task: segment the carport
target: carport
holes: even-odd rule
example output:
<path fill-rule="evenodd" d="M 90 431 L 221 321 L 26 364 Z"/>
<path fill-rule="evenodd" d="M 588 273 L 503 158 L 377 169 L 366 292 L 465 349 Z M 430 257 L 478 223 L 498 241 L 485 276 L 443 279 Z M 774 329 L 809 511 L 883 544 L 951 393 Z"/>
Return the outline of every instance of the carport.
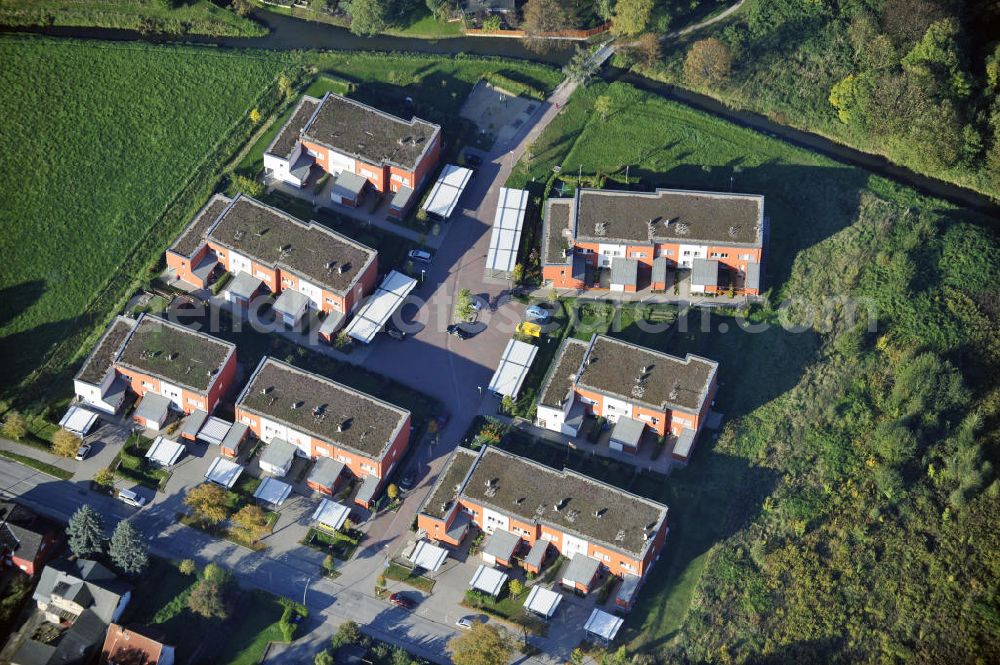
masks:
<path fill-rule="evenodd" d="M 207 443 L 214 445 L 220 445 L 223 441 L 231 427 L 231 423 L 216 417 L 209 417 L 201 427 L 197 434 L 197 438 Z"/>
<path fill-rule="evenodd" d="M 432 544 L 425 540 L 421 540 L 416 543 L 408 558 L 413 565 L 432 573 L 437 571 L 442 566 L 448 555 L 448 551 L 443 548 Z"/>
<path fill-rule="evenodd" d="M 336 488 L 340 477 L 345 467 L 344 463 L 331 458 L 324 457 L 319 459 L 316 463 L 306 482 L 309 487 L 314 490 L 326 494 L 332 494 Z"/>
<path fill-rule="evenodd" d="M 562 582 L 563 586 L 573 590 L 577 590 L 585 593 L 589 592 L 592 585 L 599 571 L 601 563 L 598 560 L 583 554 L 577 553 L 570 561 L 564 570 L 562 577 Z"/>
<path fill-rule="evenodd" d="M 470 581 L 470 587 L 478 591 L 485 593 L 490 596 L 496 598 L 501 592 L 508 579 L 508 575 L 496 569 L 481 564 Z"/>
<path fill-rule="evenodd" d="M 235 462 L 222 457 L 218 457 L 212 463 L 205 475 L 206 480 L 222 486 L 228 489 L 232 488 L 242 473 L 244 467 Z"/>
<path fill-rule="evenodd" d="M 497 529 L 489 537 L 483 546 L 482 555 L 483 560 L 487 565 L 491 565 L 499 564 L 506 567 L 511 567 L 513 556 L 520 541 L 520 537 L 508 531 Z"/>
<path fill-rule="evenodd" d="M 516 262 L 528 199 L 528 190 L 519 190 L 501 187 L 490 240 L 486 263 L 486 277 L 506 279 L 513 272 Z"/>
<path fill-rule="evenodd" d="M 292 487 L 288 484 L 267 476 L 253 493 L 253 497 L 259 501 L 269 504 L 276 507 L 280 507 L 291 493 Z"/>
<path fill-rule="evenodd" d="M 156 430 L 162 429 L 168 419 L 170 407 L 172 403 L 170 399 L 152 392 L 147 392 L 134 413 L 132 419 L 139 424 L 149 429 Z"/>
<path fill-rule="evenodd" d="M 556 592 L 538 585 L 532 587 L 524 604 L 526 609 L 542 617 L 547 620 L 551 618 L 555 612 L 562 599 L 562 595 Z"/>
<path fill-rule="evenodd" d="M 323 499 L 312 515 L 312 520 L 318 524 L 322 529 L 330 531 L 336 531 L 341 528 L 348 518 L 351 510 L 346 506 L 334 501 L 327 499 Z"/>
<path fill-rule="evenodd" d="M 605 644 L 610 644 L 615 638 L 623 623 L 623 619 L 598 609 L 594 609 L 584 626 L 585 632 L 590 636 Z"/>
<path fill-rule="evenodd" d="M 82 437 L 89 433 L 97 423 L 99 419 L 99 415 L 91 411 L 80 406 L 72 405 L 67 412 L 59 422 L 60 427 Z"/>
<path fill-rule="evenodd" d="M 508 343 L 503 353 L 499 364 L 489 384 L 489 390 L 502 397 L 508 396 L 512 398 L 516 398 L 534 359 L 538 351 L 538 347 L 532 344 L 512 339 Z"/>
<path fill-rule="evenodd" d="M 346 329 L 347 334 L 354 339 L 366 344 L 371 342 L 377 333 L 382 330 L 392 315 L 403 303 L 416 286 L 416 280 L 396 271 L 391 271 L 376 290 L 358 311 Z"/>
<path fill-rule="evenodd" d="M 427 213 L 443 220 L 447 220 L 454 210 L 460 197 L 473 174 L 472 170 L 454 165 L 448 164 L 443 169 L 438 179 L 435 183 L 422 207 Z"/>
<path fill-rule="evenodd" d="M 158 436 L 146 453 L 145 457 L 152 463 L 164 467 L 171 466 L 177 462 L 185 450 L 185 446 L 178 442 Z"/>
<path fill-rule="evenodd" d="M 285 476 L 289 471 L 294 460 L 296 446 L 280 438 L 274 438 L 267 445 L 261 454 L 259 460 L 259 465 L 261 470 L 271 475 L 281 477 Z"/>
<path fill-rule="evenodd" d="M 203 410 L 199 409 L 194 411 L 185 418 L 179 432 L 179 437 L 192 441 L 197 440 L 200 431 L 208 418 L 208 413 Z"/>

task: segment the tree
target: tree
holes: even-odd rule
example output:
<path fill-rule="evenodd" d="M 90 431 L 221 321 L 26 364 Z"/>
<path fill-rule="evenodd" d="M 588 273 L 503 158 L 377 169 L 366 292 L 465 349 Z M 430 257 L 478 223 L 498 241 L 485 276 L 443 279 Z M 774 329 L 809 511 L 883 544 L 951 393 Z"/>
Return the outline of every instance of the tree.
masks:
<path fill-rule="evenodd" d="M 513 398 L 509 395 L 504 395 L 501 402 L 501 407 L 504 412 L 508 414 L 512 413 L 515 406 L 515 402 Z"/>
<path fill-rule="evenodd" d="M 265 188 L 263 184 L 254 178 L 241 174 L 234 174 L 231 179 L 231 188 L 234 193 L 241 193 L 254 198 L 260 198 L 264 193 Z"/>
<path fill-rule="evenodd" d="M 102 468 L 93 476 L 93 482 L 97 485 L 109 489 L 113 487 L 114 479 L 114 472 L 109 468 Z"/>
<path fill-rule="evenodd" d="M 662 44 L 659 35 L 652 33 L 645 33 L 639 37 L 634 46 L 634 57 L 638 62 L 646 67 L 653 67 L 662 57 Z"/>
<path fill-rule="evenodd" d="M 348 620 L 339 626 L 336 633 L 331 639 L 331 645 L 334 650 L 338 649 L 342 646 L 359 642 L 361 638 L 361 634 L 358 624 L 352 620 Z"/>
<path fill-rule="evenodd" d="M 508 633 L 496 625 L 474 622 L 471 628 L 463 634 L 452 639 L 448 643 L 448 647 L 452 654 L 452 660 L 455 665 L 507 665 L 513 652 L 513 643 Z"/>
<path fill-rule="evenodd" d="M 391 665 L 412 665 L 414 662 L 409 653 L 402 648 L 397 646 L 392 648 Z"/>
<path fill-rule="evenodd" d="M 69 519 L 66 529 L 68 544 L 72 552 L 80 557 L 86 557 L 103 552 L 104 529 L 102 517 L 87 504 L 83 504 Z"/>
<path fill-rule="evenodd" d="M 609 95 L 599 95 L 595 101 L 594 110 L 597 114 L 601 116 L 602 121 L 606 121 L 612 110 L 612 101 Z"/>
<path fill-rule="evenodd" d="M 282 98 L 287 100 L 292 97 L 294 90 L 291 78 L 286 73 L 282 72 L 277 79 L 277 89 Z"/>
<path fill-rule="evenodd" d="M 240 529 L 246 533 L 251 543 L 255 543 L 269 531 L 269 527 L 266 513 L 263 509 L 256 505 L 246 505 L 235 514 L 232 519 L 233 523 Z"/>
<path fill-rule="evenodd" d="M 589 56 L 588 52 L 577 47 L 576 51 L 568 63 L 564 66 L 563 71 L 569 79 L 582 86 L 586 86 L 594 76 L 598 68 L 597 62 Z"/>
<path fill-rule="evenodd" d="M 614 13 L 614 0 L 595 0 L 594 7 L 594 11 L 602 20 L 607 21 L 613 17 Z"/>
<path fill-rule="evenodd" d="M 447 18 L 450 13 L 454 10 L 454 4 L 453 0 L 426 0 L 426 6 L 431 11 L 435 18 L 439 19 L 439 20 Z"/>
<path fill-rule="evenodd" d="M 188 607 L 195 613 L 207 618 L 227 619 L 229 613 L 226 600 L 225 590 L 216 582 L 206 579 L 199 582 L 188 597 Z"/>
<path fill-rule="evenodd" d="M 482 23 L 482 30 L 486 33 L 494 33 L 499 31 L 502 26 L 502 20 L 500 16 L 495 14 L 487 17 Z"/>
<path fill-rule="evenodd" d="M 386 493 L 389 499 L 394 501 L 398 498 L 399 494 L 398 488 L 395 484 L 391 483 L 386 487 Z"/>
<path fill-rule="evenodd" d="M 336 566 L 335 559 L 333 554 L 327 554 L 324 559 L 322 565 L 325 571 L 331 573 L 335 570 Z"/>
<path fill-rule="evenodd" d="M 257 124 L 261 121 L 262 117 L 261 112 L 256 108 L 252 108 L 249 114 L 249 119 L 252 124 Z"/>
<path fill-rule="evenodd" d="M 233 584 L 233 575 L 231 571 L 213 562 L 206 565 L 203 574 L 204 579 L 218 584 L 222 590 L 226 590 Z"/>
<path fill-rule="evenodd" d="M 240 16 L 243 17 L 247 16 L 250 12 L 253 6 L 251 0 L 231 0 L 230 5 L 235 13 Z"/>
<path fill-rule="evenodd" d="M 586 655 L 582 649 L 576 646 L 571 653 L 570 658 L 570 662 L 574 665 L 582 665 L 586 657 Z"/>
<path fill-rule="evenodd" d="M 351 18 L 350 29 L 352 33 L 363 36 L 372 36 L 385 30 L 387 25 L 386 18 L 386 4 L 381 0 L 350 0 L 346 8 Z"/>
<path fill-rule="evenodd" d="M 511 595 L 515 597 L 520 595 L 523 591 L 523 584 L 520 580 L 516 579 L 512 579 L 509 583 L 509 591 Z"/>
<path fill-rule="evenodd" d="M 512 274 L 512 280 L 514 284 L 519 284 L 523 281 L 525 269 L 523 264 L 517 263 L 514 267 Z"/>
<path fill-rule="evenodd" d="M 190 559 L 183 559 L 179 564 L 178 568 L 181 573 L 188 576 L 195 574 L 197 571 L 197 566 L 194 560 Z"/>
<path fill-rule="evenodd" d="M 65 429 L 60 429 L 52 436 L 52 451 L 57 455 L 69 458 L 75 457 L 79 450 L 82 441 L 78 436 Z"/>
<path fill-rule="evenodd" d="M 3 433 L 6 437 L 16 441 L 21 441 L 28 432 L 27 422 L 21 413 L 17 411 L 10 411 L 3 425 Z"/>
<path fill-rule="evenodd" d="M 715 38 L 709 38 L 695 42 L 689 50 L 684 63 L 684 76 L 686 80 L 697 86 L 715 86 L 722 82 L 728 77 L 731 67 L 731 53 L 729 47 L 723 42 Z"/>
<path fill-rule="evenodd" d="M 334 665 L 335 661 L 334 655 L 328 650 L 324 649 L 315 655 L 313 663 L 315 665 Z"/>
<path fill-rule="evenodd" d="M 143 572 L 148 566 L 149 558 L 147 546 L 141 534 L 129 520 L 123 520 L 115 527 L 110 540 L 108 552 L 111 559 L 122 572 L 128 575 L 136 575 Z"/>
<path fill-rule="evenodd" d="M 326 12 L 328 4 L 327 0 L 309 0 L 309 7 L 312 13 L 312 17 L 315 19 L 318 14 Z"/>
<path fill-rule="evenodd" d="M 648 25 L 655 0 L 618 0 L 615 7 L 611 32 L 618 36 L 635 36 L 645 31 Z"/>
<path fill-rule="evenodd" d="M 521 27 L 529 36 L 538 36 L 543 33 L 559 31 L 573 27 L 571 15 L 559 0 L 527 0 L 523 8 L 523 17 Z"/>
<path fill-rule="evenodd" d="M 456 299 L 455 309 L 456 317 L 460 320 L 469 320 L 474 316 L 475 312 L 472 299 L 471 291 L 467 288 L 460 291 Z"/>
<path fill-rule="evenodd" d="M 843 79 L 833 85 L 830 92 L 828 99 L 830 103 L 837 111 L 838 118 L 845 124 L 849 124 L 852 120 L 856 103 L 855 92 L 855 83 L 857 77 L 853 74 L 849 74 Z"/>
<path fill-rule="evenodd" d="M 972 83 L 969 76 L 964 70 L 963 55 L 958 45 L 959 25 L 956 19 L 949 18 L 934 22 L 927 30 L 923 37 L 907 54 L 901 61 L 905 68 L 920 75 L 934 80 L 945 95 L 957 98 L 968 97 L 972 89 Z"/>
<path fill-rule="evenodd" d="M 189 490 L 184 499 L 184 503 L 192 509 L 196 518 L 205 524 L 217 524 L 225 520 L 228 515 L 228 494 L 221 486 L 207 482 L 196 486 Z"/>

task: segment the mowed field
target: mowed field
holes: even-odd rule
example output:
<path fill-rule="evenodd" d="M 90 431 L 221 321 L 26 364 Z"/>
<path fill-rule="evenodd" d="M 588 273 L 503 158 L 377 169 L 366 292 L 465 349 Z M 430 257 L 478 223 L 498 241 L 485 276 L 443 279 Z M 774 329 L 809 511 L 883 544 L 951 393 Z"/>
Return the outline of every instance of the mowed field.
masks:
<path fill-rule="evenodd" d="M 44 360 L 54 345 L 85 323 L 86 308 L 141 241 L 153 230 L 165 209 L 215 148 L 241 123 L 276 78 L 283 61 L 222 53 L 211 49 L 0 37 L 0 112 L 4 125 L 0 138 L 0 229 L 0 353 L 5 369 L 0 374 L 0 394 L 6 394 Z"/>

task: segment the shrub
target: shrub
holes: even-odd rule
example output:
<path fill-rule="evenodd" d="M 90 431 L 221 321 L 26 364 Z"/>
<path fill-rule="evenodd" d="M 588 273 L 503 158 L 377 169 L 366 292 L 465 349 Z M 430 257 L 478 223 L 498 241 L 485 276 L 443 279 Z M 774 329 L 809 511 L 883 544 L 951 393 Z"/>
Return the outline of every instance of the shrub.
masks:
<path fill-rule="evenodd" d="M 3 427 L 3 434 L 8 438 L 18 441 L 22 440 L 24 436 L 28 433 L 28 427 L 25 418 L 17 411 L 11 411 L 4 422 Z"/>
<path fill-rule="evenodd" d="M 190 559 L 184 559 L 179 563 L 178 568 L 181 573 L 189 576 L 195 574 L 197 571 L 197 566 L 194 560 Z"/>
<path fill-rule="evenodd" d="M 79 450 L 82 441 L 78 436 L 64 429 L 59 429 L 52 438 L 52 451 L 57 455 L 70 458 L 74 457 Z"/>
<path fill-rule="evenodd" d="M 501 73 L 491 72 L 483 75 L 483 79 L 494 87 L 516 96 L 526 97 L 538 100 L 544 100 L 545 96 L 544 92 L 532 86 L 513 79 Z"/>

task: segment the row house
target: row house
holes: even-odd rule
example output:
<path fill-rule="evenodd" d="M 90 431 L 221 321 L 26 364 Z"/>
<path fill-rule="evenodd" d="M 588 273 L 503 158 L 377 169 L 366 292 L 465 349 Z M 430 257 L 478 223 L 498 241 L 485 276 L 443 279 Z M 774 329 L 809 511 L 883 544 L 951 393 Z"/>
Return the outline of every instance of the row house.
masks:
<path fill-rule="evenodd" d="M 685 269 L 691 271 L 691 292 L 696 293 L 716 293 L 730 289 L 746 295 L 759 295 L 762 291 L 763 268 L 767 235 L 767 219 L 764 214 L 764 197 L 760 195 L 662 189 L 651 192 L 638 192 L 579 188 L 573 198 L 549 198 L 545 204 L 542 260 L 543 278 L 555 287 L 581 290 L 600 289 L 622 292 L 635 292 L 647 286 L 653 290 L 665 290 L 668 270 Z"/>
<path fill-rule="evenodd" d="M 235 381 L 237 368 L 235 345 L 158 317 L 144 314 L 135 320 L 119 316 L 112 322 L 74 379 L 75 394 L 80 401 L 108 413 L 117 413 L 128 394 L 138 395 L 141 401 L 134 417 L 139 424 L 158 430 L 165 422 L 169 412 L 188 414 L 198 410 L 211 413 Z"/>
<path fill-rule="evenodd" d="M 297 325 L 309 310 L 321 312 L 326 318 L 320 332 L 328 338 L 342 325 L 346 318 L 375 287 L 378 274 L 377 252 L 315 222 L 305 223 L 282 211 L 242 195 L 232 199 L 216 194 L 166 252 L 166 263 L 179 279 L 202 289 L 208 284 L 209 276 L 220 267 L 234 276 L 223 295 L 235 309 L 246 309 L 257 295 L 266 293 L 275 295 L 274 310 L 279 321 L 289 326 Z"/>
<path fill-rule="evenodd" d="M 543 383 L 538 400 L 536 422 L 538 426 L 570 436 L 578 436 L 585 415 L 602 416 L 614 427 L 609 444 L 612 449 L 635 454 L 645 432 L 674 439 L 672 454 L 677 461 L 686 462 L 691 454 L 695 439 L 706 419 L 717 390 L 717 362 L 689 354 L 681 358 L 602 335 L 594 335 L 589 342 L 568 338 L 562 344 Z"/>
<path fill-rule="evenodd" d="M 442 147 L 442 134 L 439 126 L 415 117 L 405 120 L 349 98 L 329 93 L 321 99 L 306 96 L 301 99 L 291 117 L 264 153 L 264 169 L 278 180 L 300 187 L 305 186 L 311 169 L 316 166 L 336 178 L 331 196 L 336 204 L 355 205 L 368 187 L 381 194 L 391 192 L 390 214 L 401 218 L 439 161 Z"/>
<path fill-rule="evenodd" d="M 329 494 L 344 473 L 363 482 L 355 500 L 360 505 L 367 507 L 403 456 L 409 444 L 412 417 L 409 411 L 319 375 L 308 372 L 266 356 L 258 366 L 236 402 L 236 420 L 249 428 L 257 438 L 266 443 L 293 444 L 297 456 L 318 460 L 331 459 L 340 469 L 334 474 L 327 469 L 325 475 L 330 479 Z"/>
<path fill-rule="evenodd" d="M 417 526 L 432 540 L 458 547 L 472 524 L 489 536 L 483 552 L 491 551 L 494 540 L 514 553 L 509 559 L 486 562 L 507 567 L 517 562 L 531 573 L 538 573 L 547 553 L 557 553 L 570 560 L 560 577 L 564 586 L 585 593 L 593 588 L 597 579 L 608 573 L 633 582 L 644 579 L 663 547 L 668 529 L 668 507 L 570 470 L 557 470 L 488 445 L 477 453 L 461 447 L 456 449 L 418 513 Z"/>

